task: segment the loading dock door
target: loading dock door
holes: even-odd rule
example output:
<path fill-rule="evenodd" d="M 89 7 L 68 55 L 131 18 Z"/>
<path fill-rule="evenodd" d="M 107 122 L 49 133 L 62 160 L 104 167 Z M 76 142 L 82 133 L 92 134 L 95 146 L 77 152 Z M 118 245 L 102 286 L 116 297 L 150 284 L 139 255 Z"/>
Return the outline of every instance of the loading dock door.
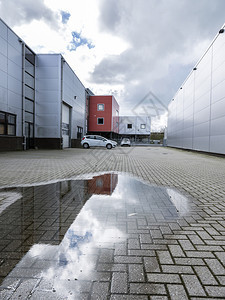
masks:
<path fill-rule="evenodd" d="M 67 105 L 63 104 L 62 107 L 62 132 L 63 144 L 63 148 L 68 148 L 69 146 L 69 142 L 70 124 L 70 109 Z"/>

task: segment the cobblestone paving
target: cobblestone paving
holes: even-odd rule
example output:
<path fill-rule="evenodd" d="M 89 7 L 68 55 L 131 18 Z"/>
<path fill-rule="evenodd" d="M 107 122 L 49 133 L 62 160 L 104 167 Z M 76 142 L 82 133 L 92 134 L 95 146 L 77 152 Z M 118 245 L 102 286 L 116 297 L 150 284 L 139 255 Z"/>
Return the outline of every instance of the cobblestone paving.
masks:
<path fill-rule="evenodd" d="M 36 151 L 0 153 L 0 187 L 26 185 L 33 183 L 44 183 L 73 177 L 82 178 L 82 175 L 91 173 L 96 174 L 113 171 L 128 173 L 156 186 L 165 187 L 175 189 L 189 199 L 189 213 L 179 216 L 176 221 L 169 222 L 159 218 L 153 222 L 151 218 L 134 216 L 133 221 L 129 223 L 128 233 L 129 237 L 126 243 L 119 244 L 115 247 L 105 247 L 97 257 L 98 273 L 99 278 L 91 283 L 86 283 L 81 289 L 82 298 L 56 298 L 54 291 L 47 283 L 39 291 L 37 298 L 33 295 L 31 299 L 89 299 L 130 300 L 199 299 L 225 299 L 225 161 L 223 157 L 218 157 L 167 148 L 144 147 L 126 148 L 117 148 L 112 150 L 100 149 L 71 149 L 60 151 Z M 0 290 L 0 299 L 30 299 L 32 290 L 39 284 L 40 279 L 36 278 L 27 264 L 23 280 L 15 273 L 13 282 L 10 278 Z M 10 252 L 16 245 L 16 241 L 3 249 L 2 237 L 6 236 L 1 229 L 0 253 Z M 1 253 L 0 260 L 0 270 L 4 263 L 5 257 Z M 13 265 L 21 258 L 13 256 L 11 260 Z M 5 197 L 3 192 L 0 197 Z"/>

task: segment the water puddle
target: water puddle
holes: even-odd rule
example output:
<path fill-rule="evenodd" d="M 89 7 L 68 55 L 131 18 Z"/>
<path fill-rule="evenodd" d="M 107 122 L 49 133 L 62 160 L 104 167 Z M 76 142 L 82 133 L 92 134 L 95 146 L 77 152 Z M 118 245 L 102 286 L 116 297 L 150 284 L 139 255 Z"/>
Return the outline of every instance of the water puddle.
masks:
<path fill-rule="evenodd" d="M 105 299 L 109 296 L 110 284 L 115 272 L 126 274 L 130 256 L 132 264 L 140 258 L 134 250 L 143 249 L 148 249 L 147 245 L 154 244 L 154 239 L 160 234 L 160 227 L 170 222 L 174 222 L 184 214 L 188 212 L 188 200 L 175 190 L 162 187 L 151 186 L 127 175 L 110 173 L 92 177 L 88 179 L 64 181 L 40 186 L 23 187 L 0 190 L 0 295 L 11 295 L 15 298 L 51 299 L 57 295 L 57 299 L 86 299 L 92 295 L 97 299 Z"/>

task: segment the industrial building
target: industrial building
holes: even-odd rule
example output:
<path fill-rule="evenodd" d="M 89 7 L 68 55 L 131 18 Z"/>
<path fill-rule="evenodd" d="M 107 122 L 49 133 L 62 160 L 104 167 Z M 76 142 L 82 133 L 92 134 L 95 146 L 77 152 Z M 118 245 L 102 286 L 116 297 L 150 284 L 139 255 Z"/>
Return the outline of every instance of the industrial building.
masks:
<path fill-rule="evenodd" d="M 93 95 L 89 97 L 89 106 L 88 129 L 88 134 L 96 134 L 105 136 L 106 138 L 117 139 L 119 134 L 119 105 L 114 97 L 110 95 Z"/>
<path fill-rule="evenodd" d="M 168 146 L 220 154 L 225 154 L 225 66 L 225 24 L 220 30 L 206 51 L 200 59 L 173 98 L 168 107 L 168 120 L 167 143 Z"/>
<path fill-rule="evenodd" d="M 0 150 L 19 150 L 33 148 L 49 148 L 60 149 L 68 147 L 74 147 L 79 144 L 86 128 L 86 93 L 85 88 L 61 54 L 35 54 L 0 18 Z"/>
<path fill-rule="evenodd" d="M 120 136 L 121 138 L 125 137 L 130 138 L 132 142 L 149 142 L 150 140 L 151 126 L 151 120 L 150 116 L 120 116 L 119 119 L 119 130 Z"/>

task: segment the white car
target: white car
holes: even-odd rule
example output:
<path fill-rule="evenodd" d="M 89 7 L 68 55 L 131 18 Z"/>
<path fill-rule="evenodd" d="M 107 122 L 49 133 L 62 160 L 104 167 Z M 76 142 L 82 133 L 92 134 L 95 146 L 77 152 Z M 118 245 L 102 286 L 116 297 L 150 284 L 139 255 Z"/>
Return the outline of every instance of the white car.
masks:
<path fill-rule="evenodd" d="M 123 146 L 129 146 L 130 148 L 131 144 L 130 139 L 128 138 L 123 138 L 120 145 Z"/>
<path fill-rule="evenodd" d="M 82 138 L 81 145 L 86 149 L 90 147 L 107 147 L 105 148 L 109 149 L 113 148 L 117 146 L 117 143 L 115 141 L 109 140 L 101 136 L 95 135 L 87 135 Z"/>

